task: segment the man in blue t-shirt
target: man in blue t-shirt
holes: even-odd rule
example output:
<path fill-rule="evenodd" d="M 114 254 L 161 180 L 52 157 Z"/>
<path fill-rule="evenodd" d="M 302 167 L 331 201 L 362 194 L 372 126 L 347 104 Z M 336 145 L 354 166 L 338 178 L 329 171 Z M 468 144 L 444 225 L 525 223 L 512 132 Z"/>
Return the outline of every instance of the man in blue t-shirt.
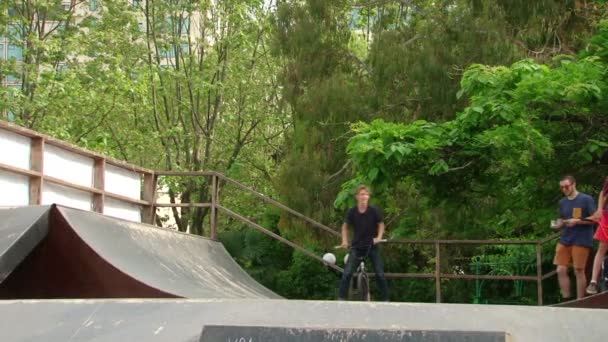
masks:
<path fill-rule="evenodd" d="M 568 274 L 568 268 L 571 263 L 573 265 L 576 277 L 577 289 L 577 298 L 581 298 L 584 296 L 586 283 L 585 268 L 590 250 L 593 244 L 593 221 L 582 221 L 582 219 L 592 216 L 596 210 L 595 200 L 589 195 L 577 191 L 575 178 L 571 176 L 564 176 L 560 182 L 560 188 L 566 197 L 562 198 L 559 203 L 559 214 L 560 218 L 557 223 L 553 228 L 558 229 L 562 229 L 562 234 L 556 248 L 554 263 L 557 267 L 557 271 L 559 284 L 563 298 L 568 300 L 571 296 L 570 280 Z"/>

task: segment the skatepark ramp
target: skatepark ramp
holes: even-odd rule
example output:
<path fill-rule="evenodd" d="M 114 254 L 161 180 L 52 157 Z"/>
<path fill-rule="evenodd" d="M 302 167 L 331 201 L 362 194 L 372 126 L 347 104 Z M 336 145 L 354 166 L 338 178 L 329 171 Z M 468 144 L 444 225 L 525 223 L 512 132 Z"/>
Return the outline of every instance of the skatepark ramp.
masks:
<path fill-rule="evenodd" d="M 53 205 L 23 207 L 0 210 L 0 299 L 104 298 L 281 298 L 256 282 L 231 257 L 220 242 L 174 231 L 108 217 L 95 213 Z"/>
<path fill-rule="evenodd" d="M 608 330 L 608 310 L 568 309 L 545 307 L 453 304 L 379 303 L 250 299 L 187 300 L 183 299 L 105 299 L 101 300 L 8 301 L 0 301 L 0 329 L 4 341 L 157 341 L 251 342 L 317 342 L 342 341 L 395 342 L 399 341 L 422 342 L 504 342 L 571 341 L 604 341 Z"/>
<path fill-rule="evenodd" d="M 602 292 L 604 293 L 599 293 L 595 295 L 588 296 L 581 299 L 574 300 L 561 303 L 554 305 L 556 307 L 582 308 L 603 309 L 608 308 L 608 292 Z"/>

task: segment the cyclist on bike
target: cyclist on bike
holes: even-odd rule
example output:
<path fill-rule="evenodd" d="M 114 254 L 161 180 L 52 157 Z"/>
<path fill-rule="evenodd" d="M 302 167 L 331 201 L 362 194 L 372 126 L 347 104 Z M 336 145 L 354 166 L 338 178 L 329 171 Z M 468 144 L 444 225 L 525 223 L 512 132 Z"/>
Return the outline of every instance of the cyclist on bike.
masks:
<path fill-rule="evenodd" d="M 382 241 L 385 228 L 381 211 L 377 208 L 368 204 L 371 193 L 366 185 L 362 185 L 357 188 L 356 195 L 357 205 L 348 211 L 341 230 L 342 240 L 341 248 L 349 248 L 348 235 L 348 227 L 351 226 L 354 231 L 352 245 L 349 257 L 343 273 L 339 289 L 339 300 L 345 300 L 352 277 L 357 265 L 361 258 L 369 257 L 372 263 L 376 276 L 377 285 L 380 292 L 380 299 L 383 301 L 388 301 L 388 288 L 384 273 L 384 267 L 377 243 Z"/>

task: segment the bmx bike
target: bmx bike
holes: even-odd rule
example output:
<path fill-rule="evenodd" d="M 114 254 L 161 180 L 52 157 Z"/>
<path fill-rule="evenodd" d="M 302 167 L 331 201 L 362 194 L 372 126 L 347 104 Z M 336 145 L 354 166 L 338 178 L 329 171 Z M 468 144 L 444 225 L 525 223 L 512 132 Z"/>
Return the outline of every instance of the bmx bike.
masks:
<path fill-rule="evenodd" d="M 365 248 L 366 252 L 362 255 L 352 252 L 353 248 L 351 248 L 351 252 L 346 255 L 344 261 L 346 266 L 348 262 L 348 258 L 352 255 L 357 255 L 357 260 L 356 262 L 357 268 L 356 268 L 352 278 L 350 287 L 354 294 L 355 294 L 355 298 L 361 301 L 371 301 L 370 291 L 369 276 L 366 269 L 365 261 L 374 245 L 374 243 Z M 376 244 L 380 244 L 388 241 L 384 239 L 377 242 Z M 337 248 L 343 248 L 338 246 Z"/>

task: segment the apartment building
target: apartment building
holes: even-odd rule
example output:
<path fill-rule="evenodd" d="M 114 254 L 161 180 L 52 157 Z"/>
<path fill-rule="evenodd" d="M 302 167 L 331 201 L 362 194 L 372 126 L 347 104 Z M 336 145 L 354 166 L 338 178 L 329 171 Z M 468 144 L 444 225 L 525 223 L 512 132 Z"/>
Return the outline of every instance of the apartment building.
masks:
<path fill-rule="evenodd" d="M 182 36 L 182 41 L 179 46 L 173 45 L 158 49 L 162 66 L 170 66 L 175 65 L 176 49 L 186 53 L 190 45 L 186 42 L 190 36 L 190 42 L 195 42 L 200 41 L 199 37 L 202 31 L 201 26 L 202 22 L 207 16 L 195 13 L 191 16 L 179 18 L 180 25 L 173 24 L 174 17 L 166 18 L 167 22 L 174 28 L 174 32 Z M 102 14 L 101 7 L 104 4 L 99 0 L 87 0 L 81 1 L 69 0 L 61 2 L 61 8 L 65 11 L 71 12 L 72 24 L 78 24 L 87 18 L 93 16 L 98 16 Z M 8 31 L 13 30 L 11 34 L 13 40 L 6 36 L 0 36 L 0 64 L 4 61 L 9 61 L 14 62 L 18 65 L 23 62 L 24 53 L 23 49 L 19 44 L 15 44 L 15 40 L 18 36 L 16 27 L 12 28 L 9 23 Z M 141 32 L 146 33 L 148 25 L 142 7 L 144 5 L 142 0 L 126 0 L 135 9 L 135 13 L 139 28 Z M 21 79 L 17 75 L 5 73 L 0 76 L 0 85 L 6 87 L 12 87 L 19 90 L 21 84 Z M 54 31 L 59 23 L 48 19 L 44 21 L 45 30 L 49 32 Z M 18 16 L 18 12 L 15 8 L 7 12 L 9 18 Z M 67 66 L 60 63 L 59 68 L 63 69 Z"/>

